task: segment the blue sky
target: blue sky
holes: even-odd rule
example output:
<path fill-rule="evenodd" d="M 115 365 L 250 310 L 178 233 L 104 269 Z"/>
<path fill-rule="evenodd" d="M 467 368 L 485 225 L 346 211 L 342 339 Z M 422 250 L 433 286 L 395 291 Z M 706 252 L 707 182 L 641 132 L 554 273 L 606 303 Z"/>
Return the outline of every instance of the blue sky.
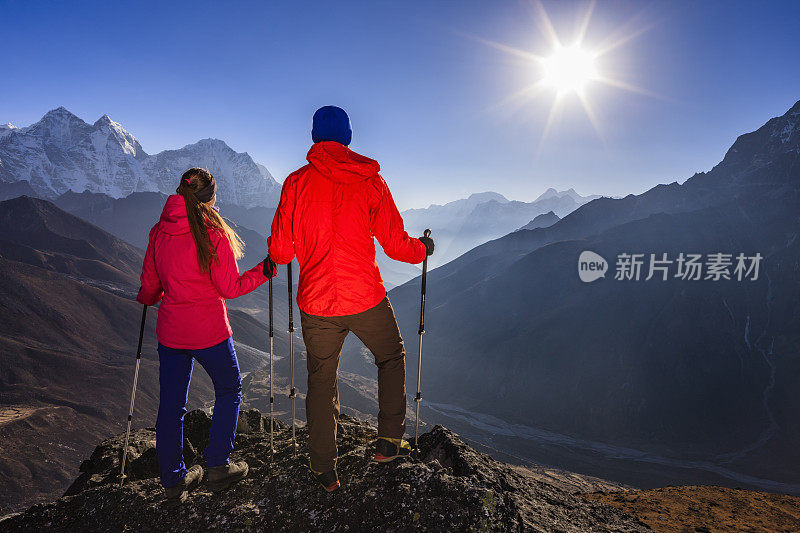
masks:
<path fill-rule="evenodd" d="M 530 2 L 201 2 L 0 2 L 0 32 L 3 36 L 0 122 L 23 126 L 38 120 L 47 110 L 63 105 L 90 123 L 106 112 L 137 137 L 149 154 L 209 137 L 222 138 L 238 151 L 246 151 L 269 168 L 279 181 L 302 163 L 310 143 L 310 117 L 319 105 L 338 104 L 350 113 L 354 130 L 352 149 L 378 159 L 399 204 L 404 208 L 440 203 L 485 190 L 495 190 L 513 199 L 532 200 L 548 187 L 614 195 L 640 192 L 660 182 L 680 181 L 717 163 L 738 134 L 753 130 L 800 99 L 800 31 L 800 2 L 679 2 L 604 1 L 596 4 L 584 42 L 588 50 L 616 36 L 641 33 L 599 59 L 600 72 L 652 94 L 641 94 L 599 84 L 588 85 L 587 94 L 600 126 L 596 132 L 575 96 L 567 98 L 546 139 L 541 138 L 553 96 L 547 93 L 506 106 L 500 103 L 536 79 L 537 66 L 480 42 L 488 40 L 543 55 L 550 49 L 535 8 Z M 562 41 L 570 41 L 589 4 L 578 2 L 543 2 Z"/>

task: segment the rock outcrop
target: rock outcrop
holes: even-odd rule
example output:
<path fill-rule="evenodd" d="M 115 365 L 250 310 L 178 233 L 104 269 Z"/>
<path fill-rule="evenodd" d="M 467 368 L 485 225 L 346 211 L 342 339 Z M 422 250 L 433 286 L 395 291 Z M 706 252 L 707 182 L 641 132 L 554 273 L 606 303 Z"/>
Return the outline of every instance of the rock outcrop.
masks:
<path fill-rule="evenodd" d="M 81 473 L 63 497 L 53 503 L 35 505 L 26 511 L 0 520 L 0 529 L 12 531 L 107 531 L 282 530 L 396 531 L 419 530 L 442 531 L 466 530 L 599 531 L 649 531 L 642 522 L 609 505 L 587 500 L 522 469 L 499 462 L 470 448 L 455 434 L 439 425 L 420 436 L 419 449 L 413 459 L 381 465 L 370 460 L 376 431 L 367 423 L 342 415 L 339 430 L 339 472 L 343 487 L 328 495 L 310 477 L 303 448 L 293 454 L 290 429 L 284 423 L 276 422 L 274 455 L 270 453 L 269 421 L 255 409 L 242 413 L 233 459 L 245 459 L 251 467 L 249 478 L 222 493 L 212 494 L 201 484 L 179 510 L 167 510 L 162 504 L 164 495 L 158 480 L 154 430 L 150 428 L 133 431 L 128 458 L 128 480 L 121 488 L 118 480 L 123 434 L 104 440 L 80 467 Z M 202 453 L 207 444 L 210 419 L 204 411 L 192 411 L 185 419 L 185 457 L 187 464 L 202 463 Z M 305 442 L 305 428 L 297 430 L 298 442 Z"/>

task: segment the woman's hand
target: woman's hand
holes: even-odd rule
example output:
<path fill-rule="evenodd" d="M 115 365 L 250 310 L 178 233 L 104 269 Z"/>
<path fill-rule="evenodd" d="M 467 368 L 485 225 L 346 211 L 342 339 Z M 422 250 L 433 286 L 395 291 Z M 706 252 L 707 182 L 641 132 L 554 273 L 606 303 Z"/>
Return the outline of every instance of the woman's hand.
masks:
<path fill-rule="evenodd" d="M 265 277 L 272 278 L 277 275 L 277 265 L 271 259 L 269 255 L 267 255 L 262 264 L 263 266 L 263 273 Z"/>

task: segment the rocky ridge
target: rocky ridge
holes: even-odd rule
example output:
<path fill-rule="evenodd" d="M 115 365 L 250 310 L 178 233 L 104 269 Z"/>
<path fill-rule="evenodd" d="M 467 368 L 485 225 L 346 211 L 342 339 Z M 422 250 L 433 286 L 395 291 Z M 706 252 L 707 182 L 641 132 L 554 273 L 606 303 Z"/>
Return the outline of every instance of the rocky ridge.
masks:
<path fill-rule="evenodd" d="M 23 513 L 0 519 L 0 530 L 101 531 L 153 530 L 192 531 L 199 529 L 319 530 L 444 531 L 460 530 L 549 531 L 649 531 L 642 522 L 611 506 L 586 499 L 517 467 L 501 463 L 467 446 L 457 435 L 439 425 L 421 436 L 416 458 L 384 465 L 370 461 L 376 431 L 370 424 L 342 415 L 339 436 L 339 470 L 343 488 L 327 495 L 310 477 L 302 449 L 293 456 L 290 430 L 284 423 L 276 422 L 274 457 L 270 452 L 268 419 L 257 410 L 243 411 L 232 460 L 245 459 L 252 469 L 248 478 L 227 491 L 213 495 L 201 485 L 178 511 L 170 511 L 162 505 L 164 496 L 157 477 L 154 429 L 139 429 L 132 433 L 127 483 L 121 488 L 118 481 L 123 434 L 104 440 L 80 467 L 81 473 L 63 497 L 53 503 L 35 505 Z M 185 421 L 185 458 L 188 464 L 202 462 L 202 452 L 207 444 L 210 417 L 200 410 L 189 413 Z M 298 442 L 305 442 L 305 428 L 298 429 Z"/>

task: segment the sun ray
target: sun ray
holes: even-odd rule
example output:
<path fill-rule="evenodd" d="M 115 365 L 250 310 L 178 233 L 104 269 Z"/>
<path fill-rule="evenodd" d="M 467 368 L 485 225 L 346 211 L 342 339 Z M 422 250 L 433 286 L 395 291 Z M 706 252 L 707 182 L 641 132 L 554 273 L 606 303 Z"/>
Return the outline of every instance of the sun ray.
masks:
<path fill-rule="evenodd" d="M 538 0 L 534 0 L 534 5 L 536 6 L 538 13 L 538 17 L 537 19 L 542 27 L 545 36 L 549 39 L 551 47 L 555 48 L 556 47 L 561 46 L 561 42 L 558 37 L 557 33 L 542 3 Z"/>
<path fill-rule="evenodd" d="M 600 83 L 631 92 L 655 98 L 663 100 L 669 100 L 664 96 L 659 94 L 631 84 L 612 78 L 603 76 L 599 76 L 594 80 Z"/>
<path fill-rule="evenodd" d="M 604 140 L 599 122 L 593 109 L 588 99 L 583 91 L 579 91 L 577 95 L 582 104 L 585 111 L 598 137 L 603 143 L 604 147 L 606 147 L 605 138 Z"/>
<path fill-rule="evenodd" d="M 617 48 L 635 39 L 653 27 L 651 26 L 647 26 L 636 30 L 636 31 L 623 35 L 616 40 L 597 49 L 597 57 L 605 55 Z"/>
<path fill-rule="evenodd" d="M 589 5 L 585 15 L 580 24 L 575 41 L 576 45 L 582 43 L 585 37 L 591 18 L 596 2 L 593 0 Z"/>
<path fill-rule="evenodd" d="M 494 41 L 486 39 L 467 33 L 461 32 L 457 32 L 458 34 L 475 41 L 486 45 L 511 55 L 530 61 L 540 61 L 544 59 L 542 56 L 536 54 Z"/>
<path fill-rule="evenodd" d="M 539 92 L 545 89 L 544 85 L 540 80 L 506 97 L 500 101 L 489 106 L 486 110 L 488 111 L 493 110 L 510 105 L 516 102 L 525 100 L 528 96 L 532 97 L 534 93 Z"/>
<path fill-rule="evenodd" d="M 643 15 L 640 13 L 631 18 L 624 26 L 628 28 L 634 27 L 636 29 L 624 33 L 620 30 L 611 35 L 606 38 L 604 43 L 598 44 L 596 51 L 599 57 L 604 55 L 637 38 L 651 29 L 657 24 L 654 22 L 646 23 L 642 20 Z"/>
<path fill-rule="evenodd" d="M 562 100 L 562 96 L 560 93 L 556 93 L 542 133 L 536 152 L 537 156 L 541 152 L 542 148 L 551 128 L 557 114 Z"/>

